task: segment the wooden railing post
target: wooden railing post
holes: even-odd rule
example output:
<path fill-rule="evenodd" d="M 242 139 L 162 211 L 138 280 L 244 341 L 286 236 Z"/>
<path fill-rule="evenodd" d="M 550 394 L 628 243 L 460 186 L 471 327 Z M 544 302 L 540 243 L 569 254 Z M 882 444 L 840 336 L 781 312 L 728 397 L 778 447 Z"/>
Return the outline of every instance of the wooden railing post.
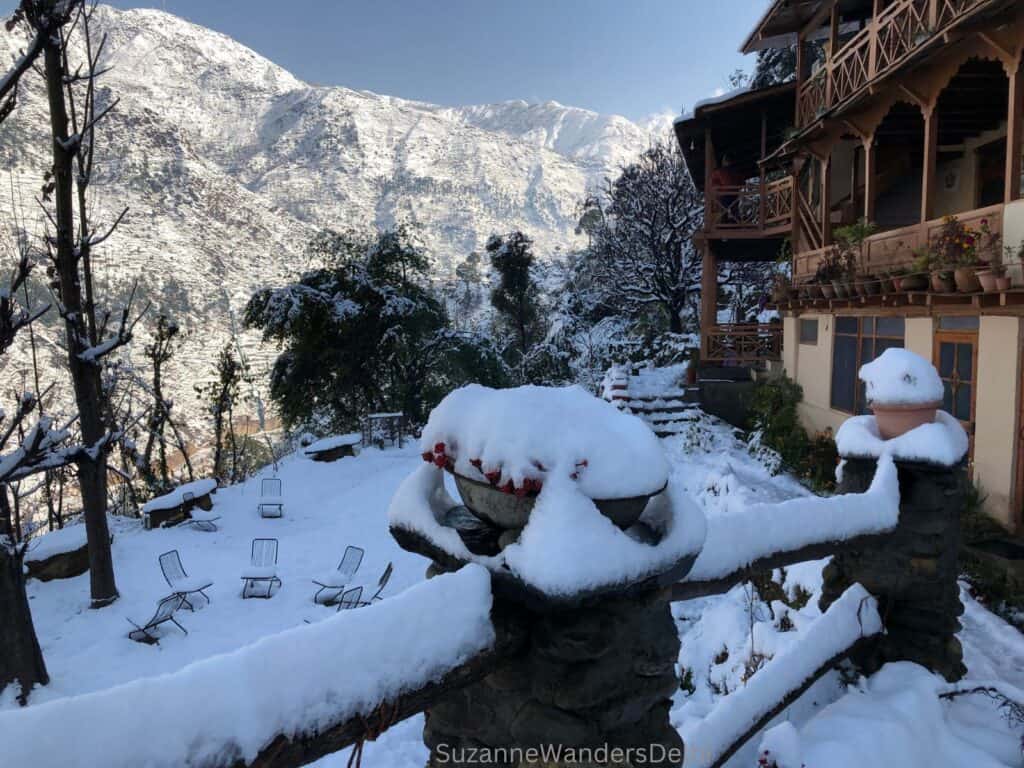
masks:
<path fill-rule="evenodd" d="M 863 216 L 869 223 L 875 220 L 875 200 L 877 192 L 876 170 L 877 150 L 873 134 L 865 139 L 863 143 L 864 167 L 864 205 Z"/>

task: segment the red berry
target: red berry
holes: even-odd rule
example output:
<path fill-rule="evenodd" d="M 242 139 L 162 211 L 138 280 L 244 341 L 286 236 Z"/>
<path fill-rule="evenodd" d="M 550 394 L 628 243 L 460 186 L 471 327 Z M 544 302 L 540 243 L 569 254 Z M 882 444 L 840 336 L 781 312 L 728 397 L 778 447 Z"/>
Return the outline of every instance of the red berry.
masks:
<path fill-rule="evenodd" d="M 444 468 L 446 464 L 447 458 L 442 454 L 437 454 L 433 459 L 433 463 L 439 468 Z"/>
<path fill-rule="evenodd" d="M 437 442 L 434 447 L 434 453 L 445 453 L 445 442 Z"/>
<path fill-rule="evenodd" d="M 429 451 L 425 451 L 420 455 L 425 462 L 432 463 L 434 459 L 433 453 Z"/>
<path fill-rule="evenodd" d="M 492 485 L 496 485 L 500 479 L 501 473 L 499 470 L 491 470 L 493 471 L 486 472 L 485 476 Z"/>
<path fill-rule="evenodd" d="M 524 482 L 524 484 L 514 490 L 515 497 L 521 498 L 527 496 L 528 490 Z"/>
<path fill-rule="evenodd" d="M 512 480 L 509 480 L 505 485 L 501 487 L 502 492 L 509 494 L 512 494 L 515 490 L 515 488 Z"/>

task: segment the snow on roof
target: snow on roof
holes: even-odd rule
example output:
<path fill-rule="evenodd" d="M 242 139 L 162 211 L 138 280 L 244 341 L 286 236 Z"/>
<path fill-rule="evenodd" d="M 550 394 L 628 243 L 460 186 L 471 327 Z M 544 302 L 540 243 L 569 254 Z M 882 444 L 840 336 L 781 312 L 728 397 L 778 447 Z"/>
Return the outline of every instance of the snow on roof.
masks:
<path fill-rule="evenodd" d="M 757 504 L 708 517 L 706 541 L 686 581 L 702 581 L 724 577 L 764 557 L 821 542 L 846 540 L 861 535 L 884 532 L 895 527 L 899 518 L 899 490 L 895 466 L 890 458 L 879 461 L 875 476 L 868 490 L 861 494 L 846 494 L 823 498 L 812 496 L 796 498 L 773 504 Z"/>
<path fill-rule="evenodd" d="M 726 102 L 751 90 L 749 86 L 745 85 L 716 95 L 699 100 L 694 104 L 693 111 L 694 114 L 702 107 Z"/>
<path fill-rule="evenodd" d="M 952 466 L 960 462 L 968 451 L 968 436 L 959 421 L 940 409 L 936 413 L 935 422 L 922 425 L 896 438 L 889 440 L 882 440 L 874 416 L 866 415 L 850 417 L 841 426 L 836 435 L 837 452 L 843 457 L 874 458 L 887 454 L 898 460 L 917 461 L 947 466 Z"/>
<path fill-rule="evenodd" d="M 172 491 L 162 496 L 156 497 L 145 503 L 143 507 L 143 513 L 158 510 L 170 509 L 180 506 L 183 502 L 184 493 L 190 493 L 196 498 L 209 494 L 217 488 L 217 480 L 210 478 L 205 478 L 180 485 Z"/>
<path fill-rule="evenodd" d="M 522 581 L 548 595 L 568 595 L 639 580 L 658 573 L 699 550 L 704 539 L 705 525 L 703 514 L 682 488 L 673 482 L 649 503 L 640 520 L 663 535 L 657 545 L 642 543 L 613 525 L 571 479 L 558 474 L 545 484 L 518 541 L 492 557 L 473 555 L 455 530 L 439 523 L 445 513 L 457 504 L 444 488 L 443 471 L 425 464 L 405 480 L 394 495 L 388 513 L 390 525 L 421 534 L 449 554 L 461 560 L 479 563 L 493 570 L 508 569 Z"/>
<path fill-rule="evenodd" d="M 71 552 L 79 549 L 87 543 L 86 526 L 82 524 L 73 524 L 63 528 L 46 533 L 31 540 L 25 557 L 25 561 L 40 561 L 45 560 L 55 555 Z"/>
<path fill-rule="evenodd" d="M 356 445 L 360 443 L 362 436 L 358 433 L 349 433 L 347 434 L 326 437 L 312 443 L 304 448 L 304 453 L 308 455 L 310 454 L 332 450 L 347 445 Z"/>
<path fill-rule="evenodd" d="M 684 758 L 683 768 L 707 768 L 751 727 L 789 694 L 797 690 L 817 670 L 862 637 L 877 634 L 883 628 L 876 601 L 860 584 L 854 584 L 819 618 L 802 631 L 799 641 L 770 659 L 765 666 L 748 680 L 745 686 L 730 693 L 700 722 L 683 734 L 686 744 L 700 745 L 699 749 L 688 750 Z M 821 762 L 808 765 L 824 765 L 829 763 Z"/>
<path fill-rule="evenodd" d="M 889 348 L 874 360 L 860 367 L 859 378 L 865 382 L 867 402 L 891 405 L 904 405 L 938 403 L 942 402 L 944 393 L 942 382 L 934 366 L 926 359 L 909 350 L 901 348 Z"/>
<path fill-rule="evenodd" d="M 175 768 L 186 765 L 210 765 L 252 760 L 275 734 L 293 735 L 315 731 L 374 710 L 381 703 L 436 680 L 493 644 L 495 637 L 490 618 L 491 603 L 490 578 L 485 569 L 470 565 L 455 573 L 439 575 L 385 601 L 269 636 L 235 651 L 203 659 L 170 674 L 138 679 L 113 688 L 0 712 L 0 740 L 4 745 L 4 764 L 14 766 L 102 765 L 111 768 Z M 62 723 L 62 738 L 53 738 L 54 723 Z M 112 724 L 116 723 L 117 739 L 110 738 Z"/>
<path fill-rule="evenodd" d="M 474 384 L 453 391 L 432 411 L 421 437 L 421 450 L 430 451 L 443 442 L 445 454 L 454 459 L 454 471 L 472 479 L 483 479 L 483 473 L 500 471 L 499 486 L 511 480 L 518 488 L 524 479 L 538 479 L 547 483 L 550 477 L 577 474 L 579 492 L 592 499 L 623 498 L 655 493 L 665 486 L 670 468 L 659 441 L 644 422 L 576 386 L 558 388 L 530 386 L 497 390 Z"/>

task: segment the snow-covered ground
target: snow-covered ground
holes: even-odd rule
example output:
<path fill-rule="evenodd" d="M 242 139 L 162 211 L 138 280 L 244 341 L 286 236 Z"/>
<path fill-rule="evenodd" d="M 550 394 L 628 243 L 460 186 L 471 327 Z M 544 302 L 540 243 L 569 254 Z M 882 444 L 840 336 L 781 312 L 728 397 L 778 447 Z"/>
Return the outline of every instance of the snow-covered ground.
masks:
<path fill-rule="evenodd" d="M 423 464 L 418 446 L 403 449 L 365 450 L 357 457 L 320 465 L 297 453 L 280 463 L 286 514 L 280 519 L 261 519 L 256 512 L 260 476 L 213 496 L 221 530 L 210 533 L 178 528 L 145 532 L 136 521 L 114 520 L 114 557 L 121 599 L 105 610 L 88 610 L 88 577 L 28 584 L 33 614 L 52 682 L 32 694 L 30 706 L 176 670 L 198 660 L 234 650 L 274 633 L 334 616 L 334 610 L 313 604 L 310 578 L 336 565 L 346 545 L 354 544 L 367 549 L 356 582 L 373 585 L 389 561 L 396 568 L 386 595 L 394 595 L 423 580 L 427 560 L 399 549 L 388 533 L 386 509 L 399 483 Z M 996 703 L 980 695 L 945 701 L 936 697 L 942 681 L 913 665 L 891 665 L 870 680 L 845 683 L 837 672 L 822 678 L 778 719 L 796 727 L 772 732 L 771 744 L 792 750 L 780 755 L 780 768 L 790 768 L 795 750 L 808 768 L 845 768 L 856 765 L 926 768 L 1021 765 L 1020 732 L 1008 726 Z M 686 688 L 677 694 L 671 718 L 684 735 L 693 737 L 701 720 L 771 658 L 785 652 L 820 613 L 817 607 L 823 561 L 798 565 L 775 575 L 778 588 L 764 598 L 749 585 L 739 585 L 725 595 L 673 605 L 682 641 L 679 663 Z M 683 433 L 663 441 L 675 485 L 685 490 L 709 518 L 809 494 L 788 475 L 771 475 L 730 428 L 711 418 L 700 418 Z M 963 641 L 970 680 L 997 680 L 1024 689 L 1024 636 L 964 594 Z M 164 630 L 159 647 L 129 642 L 127 617 L 142 622 L 167 590 L 156 559 L 160 553 L 177 548 L 189 573 L 212 578 L 211 604 L 179 616 L 190 635 Z M 271 600 L 241 600 L 239 574 L 248 561 L 251 538 L 268 535 L 280 539 L 279 572 L 284 584 Z M 428 757 L 421 739 L 422 717 L 399 723 L 364 750 L 364 764 L 389 768 L 420 768 Z M 754 739 L 728 763 L 734 768 L 755 766 L 759 739 Z M 0 702 L 0 733 L 4 710 L 16 707 L 10 691 Z M 321 766 L 343 766 L 347 753 L 324 758 Z M 701 745 L 687 744 L 695 756 Z"/>

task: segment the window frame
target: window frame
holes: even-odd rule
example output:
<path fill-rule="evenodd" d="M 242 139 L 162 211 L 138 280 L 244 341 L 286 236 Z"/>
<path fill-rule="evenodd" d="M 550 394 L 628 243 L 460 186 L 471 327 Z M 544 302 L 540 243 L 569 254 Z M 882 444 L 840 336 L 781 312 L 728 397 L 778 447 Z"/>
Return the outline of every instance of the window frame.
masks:
<path fill-rule="evenodd" d="M 856 377 L 860 367 L 878 356 L 877 345 L 880 340 L 884 342 L 898 342 L 899 347 L 904 348 L 906 343 L 906 318 L 898 315 L 834 315 L 833 320 L 833 342 L 831 356 L 831 362 L 829 396 L 829 406 L 832 410 L 852 415 L 866 413 L 866 405 L 862 383 Z M 855 339 L 855 351 L 853 372 L 854 378 L 852 410 L 836 403 L 835 398 L 836 354 L 838 346 L 838 337 Z M 902 326 L 900 336 L 878 333 L 878 325 L 880 321 L 899 320 Z M 856 323 L 856 333 L 840 330 L 840 320 L 853 319 Z M 864 340 L 871 340 L 872 354 L 871 360 L 863 359 Z M 870 331 L 865 333 L 865 325 L 870 321 Z M 897 345 L 889 343 L 886 348 Z"/>
<path fill-rule="evenodd" d="M 820 318 L 816 316 L 808 318 L 798 318 L 798 343 L 802 345 L 817 346 L 819 342 L 820 324 Z M 805 338 L 804 329 L 804 323 L 813 323 L 814 330 L 812 339 Z"/>

